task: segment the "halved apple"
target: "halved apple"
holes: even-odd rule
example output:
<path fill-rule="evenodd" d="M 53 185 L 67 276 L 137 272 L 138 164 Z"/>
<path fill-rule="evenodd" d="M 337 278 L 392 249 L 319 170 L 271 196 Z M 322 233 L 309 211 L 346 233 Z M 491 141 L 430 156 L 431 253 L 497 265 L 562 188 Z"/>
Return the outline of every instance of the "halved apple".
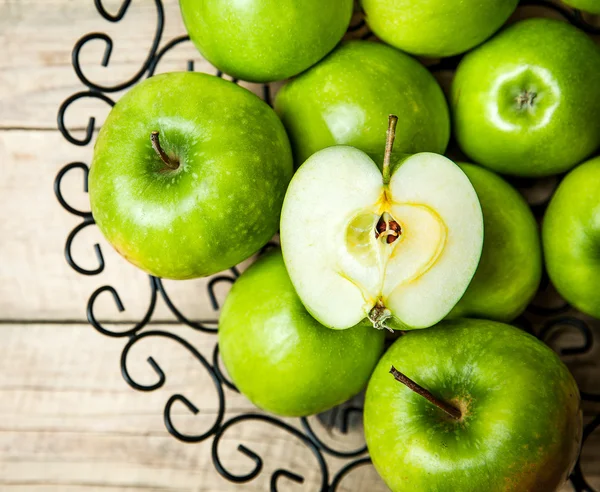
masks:
<path fill-rule="evenodd" d="M 360 150 L 346 146 L 331 147 L 315 153 L 297 171 L 290 184 L 283 204 L 280 232 L 284 260 L 294 287 L 308 311 L 322 324 L 335 329 L 348 329 L 367 317 L 377 329 L 410 329 L 429 327 L 444 318 L 463 295 L 477 268 L 483 246 L 483 218 L 477 195 L 468 178 L 456 164 L 439 154 L 421 153 L 404 157 L 390 171 L 390 159 L 394 135 L 395 122 L 391 116 L 383 173 L 371 158 Z"/>

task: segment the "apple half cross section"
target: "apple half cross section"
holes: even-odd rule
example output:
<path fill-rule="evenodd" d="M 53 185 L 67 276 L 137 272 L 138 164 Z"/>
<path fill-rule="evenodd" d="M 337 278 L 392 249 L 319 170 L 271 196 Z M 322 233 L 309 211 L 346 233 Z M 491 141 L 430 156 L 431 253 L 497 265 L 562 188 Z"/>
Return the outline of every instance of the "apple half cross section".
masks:
<path fill-rule="evenodd" d="M 478 197 L 468 178 L 458 166 L 446 157 L 432 153 L 420 153 L 405 157 L 390 172 L 390 161 L 396 120 L 392 114 L 382 172 L 367 154 L 350 146 L 334 146 L 315 153 L 296 172 L 287 191 L 282 211 L 280 233 L 284 260 L 294 287 L 308 311 L 323 325 L 336 329 L 350 328 L 367 317 L 377 329 L 412 329 L 429 327 L 444 318 L 464 294 L 477 268 L 483 245 L 483 217 Z"/>

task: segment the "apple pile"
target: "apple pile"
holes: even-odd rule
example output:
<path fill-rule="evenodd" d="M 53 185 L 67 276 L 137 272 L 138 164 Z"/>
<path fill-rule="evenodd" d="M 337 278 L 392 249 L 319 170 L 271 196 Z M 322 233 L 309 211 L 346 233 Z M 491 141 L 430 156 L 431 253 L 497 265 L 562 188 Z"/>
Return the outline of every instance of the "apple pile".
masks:
<path fill-rule="evenodd" d="M 508 324 L 522 313 L 539 288 L 543 259 L 553 285 L 572 306 L 600 319 L 600 157 L 591 158 L 600 146 L 600 49 L 586 34 L 561 21 L 533 17 L 500 29 L 517 7 L 518 0 L 361 0 L 368 25 L 385 44 L 366 41 L 341 42 L 353 12 L 353 0 L 180 0 L 182 15 L 191 39 L 205 58 L 231 77 L 262 83 L 288 79 L 271 107 L 247 90 L 215 76 L 195 73 L 163 73 L 137 85 L 116 104 L 99 133 L 88 182 L 92 211 L 100 230 L 119 253 L 149 274 L 174 280 L 209 276 L 250 258 L 279 231 L 281 246 L 263 255 L 233 284 L 219 321 L 219 344 L 225 366 L 239 390 L 262 409 L 284 416 L 305 416 L 328 410 L 367 388 L 363 425 L 373 464 L 392 491 L 552 491 L 567 479 L 578 455 L 582 434 L 580 395 L 574 379 L 555 353 L 535 338 Z M 536 178 L 566 173 L 544 216 L 541 239 L 533 213 L 520 193 L 497 174 Z M 413 55 L 439 57 L 464 53 L 447 98 L 433 76 Z M 470 164 L 445 157 L 451 133 Z M 574 7 L 600 12 L 596 0 L 568 0 Z M 393 343 L 383 355 L 387 332 L 395 332 Z"/>

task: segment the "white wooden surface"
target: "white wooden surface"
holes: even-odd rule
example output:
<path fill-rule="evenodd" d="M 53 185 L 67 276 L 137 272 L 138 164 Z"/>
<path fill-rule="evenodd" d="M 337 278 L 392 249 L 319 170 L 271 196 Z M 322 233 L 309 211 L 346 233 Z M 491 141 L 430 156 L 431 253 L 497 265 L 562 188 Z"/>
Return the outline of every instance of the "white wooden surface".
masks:
<path fill-rule="evenodd" d="M 101 41 L 88 44 L 80 57 L 90 80 L 107 84 L 119 82 L 133 75 L 146 55 L 155 25 L 155 9 L 153 0 L 134 0 L 126 17 L 117 25 L 105 21 L 96 13 L 92 0 L 0 0 L 0 491 L 119 491 L 144 490 L 198 491 L 268 490 L 269 473 L 279 466 L 301 471 L 307 479 L 302 486 L 282 479 L 280 491 L 317 490 L 319 480 L 313 456 L 300 442 L 281 431 L 256 423 L 233 428 L 223 437 L 221 453 L 225 465 L 237 474 L 250 471 L 251 463 L 236 450 L 240 442 L 262 454 L 266 468 L 256 481 L 235 488 L 216 473 L 210 459 L 210 441 L 197 444 L 182 444 L 166 433 L 161 412 L 170 394 L 183 393 L 202 410 L 194 417 L 181 405 L 174 412 L 176 426 L 188 432 L 203 432 L 215 419 L 216 399 L 210 381 L 192 357 L 176 344 L 152 342 L 134 348 L 129 359 L 131 372 L 139 382 L 150 383 L 156 379 L 145 359 L 152 354 L 167 374 L 166 387 L 151 393 L 136 392 L 127 385 L 119 373 L 119 360 L 124 341 L 100 336 L 86 322 L 85 307 L 90 294 L 101 285 L 112 285 L 120 292 L 126 311 L 119 314 L 109 297 L 98 302 L 98 311 L 105 320 L 128 322 L 139 320 L 147 308 L 149 287 L 145 276 L 126 263 L 109 248 L 94 227 L 81 233 L 72 252 L 82 266 L 94 267 L 93 243 L 100 243 L 108 267 L 100 276 L 84 277 L 70 269 L 63 258 L 65 237 L 80 220 L 60 209 L 52 190 L 57 171 L 70 161 L 90 162 L 92 146 L 76 147 L 66 142 L 56 128 L 56 111 L 63 100 L 83 88 L 71 68 L 71 50 L 79 36 L 92 31 L 107 32 L 116 42 L 108 68 L 99 66 L 104 47 Z M 185 314 L 198 319 L 215 318 L 205 294 L 206 280 L 164 283 L 170 295 Z M 216 339 L 170 323 L 174 319 L 159 301 L 153 328 L 176 331 L 209 357 Z M 80 137 L 91 115 L 101 122 L 109 109 L 100 102 L 83 100 L 69 108 L 65 122 Z M 158 71 L 183 70 L 190 58 L 200 70 L 212 70 L 187 42 L 169 53 L 161 63 Z M 343 482 L 343 491 L 386 490 L 371 468 L 365 467 Z M 165 41 L 184 33 L 176 0 L 165 0 Z M 75 173 L 64 181 L 64 194 L 70 203 L 85 210 L 87 203 L 80 176 Z M 595 435 L 583 462 L 596 487 L 600 487 L 600 439 Z M 243 396 L 227 392 L 228 417 L 254 409 Z M 572 368 L 577 375 L 598 392 L 600 382 L 593 379 L 589 361 Z M 117 12 L 121 1 L 103 1 L 109 12 Z M 348 438 L 334 432 L 329 439 L 348 444 Z M 344 463 L 330 460 L 333 472 Z M 356 445 L 356 434 L 349 439 Z"/>

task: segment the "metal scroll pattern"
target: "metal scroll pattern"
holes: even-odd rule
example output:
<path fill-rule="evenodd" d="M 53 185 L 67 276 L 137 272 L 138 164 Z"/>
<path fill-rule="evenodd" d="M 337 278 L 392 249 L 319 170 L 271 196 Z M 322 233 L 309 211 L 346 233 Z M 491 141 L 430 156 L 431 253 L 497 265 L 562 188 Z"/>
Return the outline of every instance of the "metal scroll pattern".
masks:
<path fill-rule="evenodd" d="M 254 464 L 253 470 L 244 474 L 235 474 L 226 468 L 219 455 L 221 438 L 233 427 L 251 421 L 263 425 L 274 426 L 291 435 L 311 452 L 320 475 L 320 491 L 336 491 L 349 473 L 371 463 L 364 445 L 356 449 L 345 450 L 333 449 L 320 438 L 306 418 L 299 419 L 298 426 L 293 426 L 282 420 L 259 412 L 234 416 L 225 421 L 226 391 L 237 391 L 233 383 L 227 379 L 220 367 L 217 342 L 209 359 L 183 338 L 167 331 L 155 330 L 149 326 L 159 296 L 178 321 L 192 329 L 207 333 L 216 333 L 216 328 L 187 318 L 173 303 L 160 279 L 149 275 L 149 301 L 145 316 L 132 327 L 123 331 L 116 331 L 102 324 L 95 315 L 96 300 L 101 296 L 111 296 L 118 311 L 123 312 L 125 308 L 117 290 L 109 285 L 100 286 L 90 296 L 87 307 L 87 317 L 91 325 L 103 335 L 126 340 L 119 363 L 123 377 L 134 390 L 153 391 L 163 387 L 167 376 L 152 356 L 146 360 L 156 377 L 153 384 L 141 384 L 132 377 L 128 369 L 128 360 L 131 348 L 143 339 L 168 339 L 177 343 L 193 356 L 210 377 L 218 406 L 212 425 L 201 434 L 185 434 L 175 427 L 171 414 L 172 406 L 178 402 L 195 415 L 201 410 L 183 394 L 172 394 L 164 406 L 164 422 L 168 432 L 181 441 L 192 443 L 212 438 L 212 460 L 218 473 L 233 483 L 242 483 L 252 480 L 260 474 L 264 466 L 263 458 L 243 444 L 238 445 L 238 451 Z M 86 34 L 75 44 L 72 54 L 72 64 L 75 72 L 85 89 L 72 95 L 63 102 L 58 111 L 58 128 L 68 142 L 77 146 L 90 146 L 97 126 L 93 115 L 89 119 L 82 138 L 74 136 L 65 124 L 65 116 L 70 106 L 83 98 L 102 101 L 111 107 L 116 103 L 109 95 L 130 88 L 141 80 L 154 74 L 160 61 L 167 52 L 182 43 L 190 42 L 188 36 L 180 36 L 164 43 L 161 48 L 165 18 L 162 0 L 154 0 L 156 11 L 156 26 L 148 54 L 137 72 L 127 80 L 113 85 L 98 84 L 89 79 L 80 61 L 80 53 L 88 43 L 101 41 L 105 45 L 101 65 L 108 68 L 115 44 L 108 34 L 97 32 Z M 550 307 L 533 304 L 515 323 L 533 334 L 533 317 L 536 325 L 542 325 L 535 335 L 547 342 L 570 331 L 579 333 L 580 345 L 561 349 L 560 355 L 567 357 L 585 356 L 593 348 L 593 332 L 586 322 L 570 314 L 572 310 L 566 304 Z M 64 252 L 67 263 L 79 274 L 91 276 L 100 274 L 106 266 L 100 244 L 93 245 L 98 265 L 91 269 L 81 266 L 73 256 L 71 250 L 74 239 L 82 230 L 95 224 L 91 212 L 80 210 L 70 205 L 62 193 L 61 183 L 68 173 L 82 172 L 83 191 L 87 193 L 88 165 L 82 162 L 73 162 L 64 166 L 55 178 L 54 192 L 63 209 L 81 219 L 80 223 L 71 231 L 66 240 Z M 526 0 L 521 5 L 536 6 L 554 10 L 568 21 L 591 35 L 600 34 L 600 28 L 588 23 L 579 12 L 541 0 Z M 220 283 L 233 283 L 240 273 L 233 267 L 230 271 L 211 278 L 206 293 L 215 312 L 220 309 L 214 287 Z M 117 23 L 127 15 L 130 9 L 131 0 L 124 0 L 115 15 L 107 11 L 100 0 L 94 0 L 96 11 L 106 22 Z M 305 479 L 300 473 L 280 468 L 271 473 L 269 490 L 277 492 L 279 481 L 286 480 L 302 484 Z M 570 478 L 572 484 L 577 492 L 595 492 L 584 476 L 579 460 Z M 361 413 L 360 406 L 348 406 L 339 409 L 342 433 L 347 433 L 350 416 Z M 350 27 L 351 36 L 366 39 L 372 37 L 363 19 Z M 433 71 L 453 70 L 461 57 L 451 57 L 428 67 Z M 346 464 L 331 477 L 325 455 L 346 460 Z M 600 413 L 584 427 L 584 442 L 600 425 Z M 582 397 L 585 402 L 600 404 L 600 395 L 582 391 Z M 545 201 L 531 205 L 537 217 L 542 216 L 549 197 Z M 521 189 L 535 186 L 536 182 L 520 180 L 513 183 Z M 271 102 L 270 86 L 264 84 L 262 91 L 264 100 Z M 551 288 L 546 277 L 541 291 Z M 192 60 L 186 65 L 189 71 L 195 70 Z"/>

